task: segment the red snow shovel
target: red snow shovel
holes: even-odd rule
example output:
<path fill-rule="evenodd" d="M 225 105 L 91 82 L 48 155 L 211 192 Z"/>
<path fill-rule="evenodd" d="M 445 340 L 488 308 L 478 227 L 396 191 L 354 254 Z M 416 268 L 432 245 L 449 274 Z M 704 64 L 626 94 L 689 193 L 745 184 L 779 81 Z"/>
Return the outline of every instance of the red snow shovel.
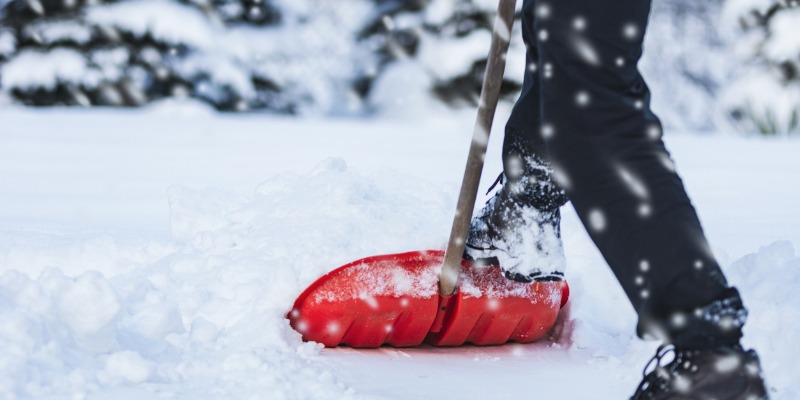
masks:
<path fill-rule="evenodd" d="M 515 8 L 515 0 L 500 0 L 475 128 L 448 246 L 445 251 L 422 251 L 365 258 L 343 266 L 321 277 L 301 294 L 288 316 L 291 325 L 307 341 L 314 341 L 330 347 L 342 344 L 360 348 L 371 348 L 387 345 L 399 347 L 418 346 L 424 342 L 437 346 L 456 346 L 468 343 L 479 345 L 499 345 L 510 341 L 528 343 L 541 337 L 554 325 L 560 309 L 567 301 L 569 291 L 566 282 L 517 283 L 504 277 L 498 265 L 478 266 L 462 259 L 472 211 L 475 203 L 490 131 L 499 95 Z"/>

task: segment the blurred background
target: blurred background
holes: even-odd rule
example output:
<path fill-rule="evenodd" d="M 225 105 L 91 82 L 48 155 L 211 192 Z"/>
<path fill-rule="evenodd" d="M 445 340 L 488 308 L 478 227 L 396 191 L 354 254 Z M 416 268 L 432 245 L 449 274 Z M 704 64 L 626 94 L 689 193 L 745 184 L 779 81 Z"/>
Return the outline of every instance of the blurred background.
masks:
<path fill-rule="evenodd" d="M 474 106 L 480 86 L 495 0 L 0 0 L 0 106 L 138 107 L 165 101 L 197 102 L 224 113 L 263 113 L 301 116 L 413 116 L 422 113 L 442 113 Z M 641 67 L 654 93 L 654 108 L 670 129 L 684 131 L 718 131 L 748 135 L 797 135 L 800 131 L 800 8 L 795 0 L 655 0 Z M 526 62 L 518 23 L 504 84 L 504 101 L 512 102 L 517 96 Z"/>

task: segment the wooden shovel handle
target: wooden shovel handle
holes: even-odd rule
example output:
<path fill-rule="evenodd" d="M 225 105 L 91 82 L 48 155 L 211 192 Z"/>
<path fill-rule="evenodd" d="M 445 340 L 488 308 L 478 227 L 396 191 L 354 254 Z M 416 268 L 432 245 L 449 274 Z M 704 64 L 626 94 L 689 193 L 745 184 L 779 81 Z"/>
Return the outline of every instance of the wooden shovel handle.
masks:
<path fill-rule="evenodd" d="M 506 55 L 509 45 L 515 14 L 516 0 L 500 0 L 493 30 L 490 51 L 480 97 L 480 102 L 472 139 L 453 224 L 439 280 L 440 294 L 447 297 L 455 293 L 458 286 L 459 273 L 472 213 L 474 207 L 494 116 L 499 98 L 501 85 L 506 63 Z"/>

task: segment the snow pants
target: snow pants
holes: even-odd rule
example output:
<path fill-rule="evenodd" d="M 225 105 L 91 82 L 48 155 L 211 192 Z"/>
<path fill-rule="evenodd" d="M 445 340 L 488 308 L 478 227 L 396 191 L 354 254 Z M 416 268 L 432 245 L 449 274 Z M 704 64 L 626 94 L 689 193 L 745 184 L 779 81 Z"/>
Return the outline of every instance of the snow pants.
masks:
<path fill-rule="evenodd" d="M 738 343 L 746 314 L 737 290 L 730 287 L 710 250 L 697 216 L 662 140 L 662 125 L 650 108 L 650 92 L 637 67 L 650 10 L 650 0 L 523 0 L 522 28 L 527 50 L 527 67 L 522 93 L 507 124 L 503 151 L 504 167 L 507 171 L 524 158 L 527 169 L 555 171 L 544 178 L 534 171 L 526 175 L 552 180 L 564 190 L 592 239 L 613 271 L 639 316 L 639 336 L 652 336 L 690 349 Z M 537 199 L 543 205 L 548 199 Z"/>

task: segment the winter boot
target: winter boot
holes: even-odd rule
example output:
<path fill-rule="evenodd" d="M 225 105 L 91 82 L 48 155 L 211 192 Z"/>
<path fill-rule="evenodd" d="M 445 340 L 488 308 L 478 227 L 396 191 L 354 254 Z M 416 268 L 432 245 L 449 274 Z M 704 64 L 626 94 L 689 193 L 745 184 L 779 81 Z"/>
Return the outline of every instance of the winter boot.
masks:
<path fill-rule="evenodd" d="M 662 345 L 645 368 L 643 380 L 630 400 L 764 400 L 769 398 L 761 372 L 759 359 L 754 350 L 745 351 L 740 345 L 726 346 L 702 350 L 683 350 L 672 345 Z M 668 361 L 671 354 L 673 359 Z M 669 361 L 664 365 L 660 364 Z"/>
<path fill-rule="evenodd" d="M 507 278 L 520 282 L 545 281 L 558 281 L 563 280 L 565 261 L 560 233 L 560 215 L 559 208 L 566 200 L 564 193 L 544 177 L 538 177 L 534 174 L 519 177 L 503 184 L 505 174 L 501 174 L 489 192 L 500 183 L 501 187 L 472 220 L 464 254 L 464 258 L 483 265 L 499 264 Z"/>

